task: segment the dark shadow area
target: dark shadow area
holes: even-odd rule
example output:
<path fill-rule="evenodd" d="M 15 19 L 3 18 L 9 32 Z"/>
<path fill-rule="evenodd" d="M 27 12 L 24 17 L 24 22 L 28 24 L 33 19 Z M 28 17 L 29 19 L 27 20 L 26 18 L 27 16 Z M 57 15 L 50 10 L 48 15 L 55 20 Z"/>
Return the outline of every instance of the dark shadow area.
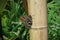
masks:
<path fill-rule="evenodd" d="M 47 0 L 47 3 L 49 3 L 54 0 Z"/>
<path fill-rule="evenodd" d="M 2 29 L 1 18 L 0 16 L 0 40 L 3 40 Z"/>

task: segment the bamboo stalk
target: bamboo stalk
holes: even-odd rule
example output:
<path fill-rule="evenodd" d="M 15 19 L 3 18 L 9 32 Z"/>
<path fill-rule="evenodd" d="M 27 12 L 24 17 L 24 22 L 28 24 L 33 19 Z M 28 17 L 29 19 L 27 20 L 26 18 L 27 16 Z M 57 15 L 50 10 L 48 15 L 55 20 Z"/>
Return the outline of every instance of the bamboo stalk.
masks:
<path fill-rule="evenodd" d="M 48 40 L 47 35 L 48 37 L 47 32 L 47 0 L 28 0 L 28 12 L 30 16 L 31 14 L 32 18 L 32 25 L 30 31 L 30 40 Z"/>

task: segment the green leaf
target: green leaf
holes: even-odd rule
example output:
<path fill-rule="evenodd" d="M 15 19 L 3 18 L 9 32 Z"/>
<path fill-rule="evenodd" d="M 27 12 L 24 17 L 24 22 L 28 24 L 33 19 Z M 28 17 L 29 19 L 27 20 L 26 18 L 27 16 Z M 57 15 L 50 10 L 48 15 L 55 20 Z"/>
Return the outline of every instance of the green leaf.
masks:
<path fill-rule="evenodd" d="M 5 7 L 7 3 L 7 0 L 0 0 L 0 15 L 1 13 Z"/>

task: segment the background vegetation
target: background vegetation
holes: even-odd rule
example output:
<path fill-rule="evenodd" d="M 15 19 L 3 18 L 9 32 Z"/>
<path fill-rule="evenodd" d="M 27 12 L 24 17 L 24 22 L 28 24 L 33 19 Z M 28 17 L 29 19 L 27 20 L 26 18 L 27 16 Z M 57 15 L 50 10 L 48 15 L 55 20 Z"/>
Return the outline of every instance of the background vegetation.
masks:
<path fill-rule="evenodd" d="M 19 18 L 20 16 L 24 16 L 25 15 L 25 11 L 23 5 L 22 1 L 23 2 L 22 0 L 4 0 L 6 1 L 3 0 L 1 1 L 0 2 L 0 15 L 2 26 L 2 32 L 4 40 L 30 40 L 29 37 L 29 29 L 26 29 L 24 25 L 20 20 Z M 60 0 L 49 0 L 47 4 L 48 10 L 48 40 L 60 40 Z"/>

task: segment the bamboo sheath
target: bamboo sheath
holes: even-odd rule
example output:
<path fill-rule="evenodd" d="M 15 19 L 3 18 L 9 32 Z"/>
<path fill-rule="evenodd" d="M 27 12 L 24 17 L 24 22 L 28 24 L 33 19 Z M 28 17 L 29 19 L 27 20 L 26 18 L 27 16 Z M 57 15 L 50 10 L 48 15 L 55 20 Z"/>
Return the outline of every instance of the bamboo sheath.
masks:
<path fill-rule="evenodd" d="M 32 18 L 32 25 L 30 31 L 30 40 L 48 40 L 47 35 L 48 37 L 47 32 L 47 0 L 28 0 L 28 12 L 30 16 L 31 14 Z M 42 28 L 44 29 L 41 29 Z"/>

